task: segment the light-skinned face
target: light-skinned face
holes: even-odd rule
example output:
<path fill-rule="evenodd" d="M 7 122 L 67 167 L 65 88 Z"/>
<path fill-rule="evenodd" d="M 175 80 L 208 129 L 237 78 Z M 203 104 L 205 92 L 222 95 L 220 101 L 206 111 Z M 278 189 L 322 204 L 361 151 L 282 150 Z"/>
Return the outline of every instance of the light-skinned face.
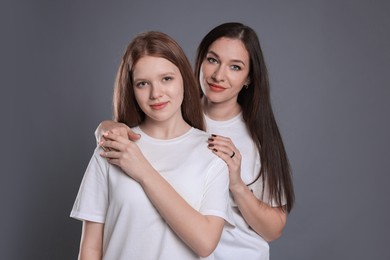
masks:
<path fill-rule="evenodd" d="M 135 97 L 141 109 L 146 115 L 145 123 L 155 122 L 156 123 L 170 123 L 175 124 L 179 120 L 183 121 L 181 112 L 181 108 L 184 92 L 182 75 L 181 74 L 178 67 L 171 62 L 164 58 L 149 56 L 143 56 L 135 65 L 133 75 L 133 82 Z"/>
<path fill-rule="evenodd" d="M 244 85 L 249 83 L 248 77 L 250 68 L 249 54 L 241 40 L 222 37 L 211 44 L 209 48 L 206 56 L 201 65 L 200 78 L 199 78 L 202 90 L 209 102 L 216 104 L 236 105 L 238 94 Z"/>

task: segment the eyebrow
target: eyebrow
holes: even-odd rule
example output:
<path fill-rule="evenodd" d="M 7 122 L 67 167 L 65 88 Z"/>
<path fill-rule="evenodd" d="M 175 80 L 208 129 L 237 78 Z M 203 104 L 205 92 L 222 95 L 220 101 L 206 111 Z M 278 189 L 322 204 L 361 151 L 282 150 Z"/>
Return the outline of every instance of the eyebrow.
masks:
<path fill-rule="evenodd" d="M 245 67 L 246 65 L 242 60 L 238 59 L 234 59 L 229 61 L 232 61 L 230 62 L 240 63 L 244 65 Z M 220 59 L 220 56 L 216 53 L 213 51 L 208 51 L 207 54 L 211 54 L 215 56 Z"/>
<path fill-rule="evenodd" d="M 168 71 L 170 72 L 165 72 L 157 75 L 157 77 L 173 76 L 177 75 L 178 74 L 173 71 Z M 133 81 L 146 80 L 148 80 L 144 77 L 137 77 L 139 78 L 134 77 L 133 80 Z"/>

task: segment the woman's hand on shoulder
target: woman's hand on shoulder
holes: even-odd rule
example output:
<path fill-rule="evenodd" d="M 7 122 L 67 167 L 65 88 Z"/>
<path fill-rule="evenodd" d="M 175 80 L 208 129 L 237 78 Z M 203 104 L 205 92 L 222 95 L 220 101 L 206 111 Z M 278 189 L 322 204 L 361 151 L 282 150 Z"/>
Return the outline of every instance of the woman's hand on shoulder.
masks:
<path fill-rule="evenodd" d="M 133 132 L 126 124 L 113 121 L 109 120 L 105 120 L 100 123 L 95 131 L 95 137 L 99 145 L 100 141 L 104 141 L 105 140 L 104 133 L 110 132 L 123 137 L 131 140 L 134 141 L 138 140 L 140 137 L 140 135 Z"/>
<path fill-rule="evenodd" d="M 109 132 L 103 134 L 104 139 L 98 144 L 101 146 L 106 148 L 105 151 L 100 153 L 101 156 L 107 159 L 109 163 L 117 166 L 121 168 L 126 174 L 134 179 L 138 182 L 141 182 L 143 177 L 147 177 L 141 173 L 147 172 L 147 169 L 152 169 L 152 167 L 146 159 L 137 145 L 137 144 L 127 138 L 120 135 Z"/>
<path fill-rule="evenodd" d="M 231 187 L 237 184 L 242 184 L 241 173 L 241 155 L 239 150 L 235 146 L 230 138 L 218 135 L 212 134 L 208 141 L 208 148 L 215 154 L 225 161 L 228 166 L 229 172 L 229 181 Z"/>

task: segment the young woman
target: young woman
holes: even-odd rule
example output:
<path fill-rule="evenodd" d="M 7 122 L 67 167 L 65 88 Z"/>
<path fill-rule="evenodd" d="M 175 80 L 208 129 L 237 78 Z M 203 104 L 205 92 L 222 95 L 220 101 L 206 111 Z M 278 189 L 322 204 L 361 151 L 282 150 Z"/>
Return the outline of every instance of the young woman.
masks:
<path fill-rule="evenodd" d="M 286 215 L 291 211 L 294 201 L 294 193 L 291 172 L 283 142 L 274 117 L 270 99 L 270 90 L 267 70 L 258 38 L 254 30 L 247 26 L 240 23 L 225 23 L 214 28 L 205 36 L 198 47 L 195 68 L 195 75 L 199 82 L 199 86 L 203 92 L 201 99 L 207 131 L 212 134 L 209 139 L 208 146 L 213 152 L 225 161 L 229 168 L 231 204 L 234 214 L 236 229 L 225 229 L 222 235 L 220 243 L 214 252 L 216 259 L 226 260 L 245 259 L 269 259 L 269 246 L 268 242 L 276 239 L 281 235 L 286 223 Z M 135 140 L 141 138 L 130 131 L 126 126 L 109 121 L 103 121 L 96 131 L 96 135 L 99 140 L 103 132 L 112 131 Z"/>
<path fill-rule="evenodd" d="M 232 219 L 229 203 L 228 170 L 225 162 L 208 150 L 206 145 L 209 134 L 198 129 L 203 129 L 200 99 L 190 97 L 199 96 L 199 91 L 189 63 L 183 51 L 173 39 L 161 32 L 149 32 L 138 35 L 129 45 L 119 68 L 114 91 L 114 107 L 115 119 L 131 127 L 132 131 L 143 136 L 136 143 L 114 133 L 106 133 L 100 147 L 96 148 L 83 179 L 70 217 L 82 220 L 83 224 L 79 259 L 198 259 L 209 256 L 209 259 L 214 259 L 212 254 L 219 241 L 225 222 Z"/>

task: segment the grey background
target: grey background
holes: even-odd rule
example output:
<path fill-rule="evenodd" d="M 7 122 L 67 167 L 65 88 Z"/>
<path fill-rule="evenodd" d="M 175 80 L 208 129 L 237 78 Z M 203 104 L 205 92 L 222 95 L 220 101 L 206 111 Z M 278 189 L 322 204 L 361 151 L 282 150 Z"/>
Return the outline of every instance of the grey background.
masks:
<path fill-rule="evenodd" d="M 114 76 L 125 47 L 135 34 L 147 30 L 161 30 L 171 35 L 182 45 L 192 62 L 199 40 L 217 24 L 228 21 L 240 21 L 253 27 L 259 35 L 270 73 L 273 105 L 293 169 L 296 194 L 296 205 L 289 217 L 283 237 L 271 243 L 271 259 L 390 259 L 389 242 L 389 188 L 390 76 L 390 5 L 388 1 L 199 1 L 55 1 L 26 1 L 1 1 L 0 8 L 1 48 L 1 116 L 0 235 L 0 259 L 75 259 L 78 251 L 81 223 L 68 217 L 84 171 L 95 146 L 93 132 L 100 121 L 111 117 L 111 101 Z"/>

